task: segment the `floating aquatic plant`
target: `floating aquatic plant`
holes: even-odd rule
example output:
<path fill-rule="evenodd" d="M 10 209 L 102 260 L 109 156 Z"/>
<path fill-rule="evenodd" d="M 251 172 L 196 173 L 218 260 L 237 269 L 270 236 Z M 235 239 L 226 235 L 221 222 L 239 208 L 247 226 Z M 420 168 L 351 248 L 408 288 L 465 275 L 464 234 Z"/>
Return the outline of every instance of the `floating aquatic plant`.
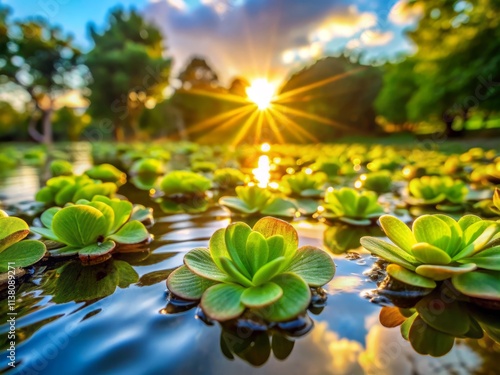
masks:
<path fill-rule="evenodd" d="M 362 187 L 367 190 L 374 191 L 377 193 L 385 193 L 391 191 L 392 181 L 392 177 L 390 172 L 385 170 L 363 174 L 359 178 L 359 180 L 355 184 L 356 187 Z"/>
<path fill-rule="evenodd" d="M 436 288 L 436 281 L 450 279 L 455 287 L 464 294 L 487 299 L 500 299 L 500 250 L 500 246 L 495 246 L 494 240 L 499 233 L 500 228 L 499 224 L 493 221 L 485 220 L 473 215 L 465 215 L 458 222 L 445 215 L 424 215 L 416 219 L 411 230 L 401 221 L 393 216 L 385 215 L 380 218 L 380 224 L 386 235 L 394 244 L 389 243 L 381 239 L 372 237 L 362 237 L 361 244 L 368 250 L 390 263 L 387 267 L 387 273 L 395 279 L 407 284 L 424 288 Z"/>
<path fill-rule="evenodd" d="M 57 176 L 69 176 L 73 175 L 73 166 L 69 161 L 65 160 L 53 160 L 50 165 L 50 169 L 52 176 L 56 177 Z"/>
<path fill-rule="evenodd" d="M 227 196 L 221 197 L 219 200 L 219 204 L 227 208 L 231 211 L 244 215 L 268 215 L 284 217 L 294 217 L 297 210 L 294 203 L 286 199 L 278 197 L 267 189 L 256 186 L 238 186 L 236 190 L 237 197 Z"/>
<path fill-rule="evenodd" d="M 160 205 L 161 209 L 166 213 L 172 214 L 185 212 L 190 213 L 198 213 L 206 211 L 208 207 L 208 201 L 206 197 L 206 193 L 212 186 L 211 181 L 202 175 L 189 171 L 172 171 L 163 178 L 160 183 L 161 189 L 165 195 L 161 200 Z"/>
<path fill-rule="evenodd" d="M 9 269 L 9 265 L 16 268 L 26 267 L 34 264 L 44 257 L 46 251 L 46 247 L 42 242 L 34 240 L 23 240 L 30 232 L 29 227 L 25 221 L 16 217 L 9 217 L 4 211 L 0 210 L 0 273 L 6 273 Z"/>
<path fill-rule="evenodd" d="M 85 170 L 85 175 L 86 175 L 93 179 L 98 180 L 105 182 L 112 182 L 118 185 L 123 185 L 126 181 L 127 175 L 114 166 L 110 164 L 106 163 L 94 166 L 86 171 Z"/>
<path fill-rule="evenodd" d="M 172 171 L 165 176 L 160 183 L 161 189 L 165 194 L 166 196 L 181 195 L 204 195 L 206 191 L 211 188 L 211 181 L 202 175 L 189 171 Z"/>
<path fill-rule="evenodd" d="M 406 200 L 408 204 L 416 206 L 424 206 L 428 205 L 433 206 L 442 211 L 454 211 L 462 209 L 468 193 L 468 189 L 464 182 L 460 180 L 455 180 L 448 176 L 422 176 L 424 177 L 414 179 L 409 182 L 408 189 L 410 195 Z"/>
<path fill-rule="evenodd" d="M 101 195 L 111 197 L 116 193 L 117 187 L 115 183 L 108 182 L 104 183 L 92 179 L 85 175 L 80 176 L 64 176 L 54 177 L 48 180 L 45 187 L 44 187 L 38 191 L 35 197 L 36 200 L 47 205 L 53 205 L 62 206 L 68 203 L 73 203 L 80 199 L 85 199 L 90 200 L 97 195 Z"/>
<path fill-rule="evenodd" d="M 156 176 L 165 173 L 165 169 L 163 161 L 161 159 L 151 158 L 143 158 L 134 162 L 130 169 L 130 174 L 135 175 L 151 175 Z"/>
<path fill-rule="evenodd" d="M 91 262 L 109 259 L 109 253 L 114 250 L 117 245 L 135 245 L 147 241 L 151 236 L 142 223 L 136 220 L 130 220 L 134 208 L 130 202 L 117 199 L 112 199 L 102 196 L 95 196 L 92 201 L 80 200 L 63 208 L 53 207 L 45 211 L 41 216 L 41 221 L 44 227 L 31 227 L 31 231 L 40 235 L 46 239 L 61 243 L 62 247 L 50 251 L 51 256 L 70 256 L 78 254 L 81 260 Z"/>
<path fill-rule="evenodd" d="M 210 239 L 209 248 L 196 248 L 187 253 L 184 258 L 184 264 L 170 275 L 167 281 L 168 289 L 175 295 L 187 300 L 201 300 L 200 306 L 208 317 L 220 321 L 225 321 L 239 317 L 246 309 L 250 309 L 256 314 L 268 321 L 286 321 L 294 318 L 306 310 L 311 300 L 310 287 L 319 287 L 329 282 L 334 276 L 335 266 L 330 256 L 320 249 L 310 246 L 305 246 L 298 249 L 298 236 L 293 226 L 276 218 L 266 217 L 258 221 L 253 228 L 241 222 L 234 223 L 225 228 L 217 230 Z"/>
<path fill-rule="evenodd" d="M 245 174 L 240 171 L 240 170 L 232 168 L 223 168 L 221 169 L 217 169 L 214 173 L 213 177 L 213 181 L 216 186 L 221 189 L 232 189 L 238 186 L 244 185 L 246 178 Z"/>
<path fill-rule="evenodd" d="M 283 192 L 288 195 L 299 197 L 319 197 L 323 192 L 323 187 L 327 179 L 327 175 L 321 172 L 313 173 L 306 173 L 305 170 L 291 175 L 285 175 L 282 179 L 281 187 Z"/>
<path fill-rule="evenodd" d="M 329 219 L 338 220 L 353 225 L 369 225 L 377 218 L 384 214 L 383 208 L 377 201 L 377 194 L 371 191 L 366 191 L 360 192 L 351 188 L 344 187 L 338 190 L 330 189 L 325 193 L 323 208 L 325 209 L 323 216 Z"/>

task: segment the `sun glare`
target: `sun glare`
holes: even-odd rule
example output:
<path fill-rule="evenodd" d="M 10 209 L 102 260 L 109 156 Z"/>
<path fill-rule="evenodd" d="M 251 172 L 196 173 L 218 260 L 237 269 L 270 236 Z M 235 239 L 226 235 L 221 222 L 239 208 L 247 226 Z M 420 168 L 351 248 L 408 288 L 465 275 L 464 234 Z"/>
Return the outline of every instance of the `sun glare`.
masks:
<path fill-rule="evenodd" d="M 260 78 L 252 81 L 250 85 L 246 90 L 248 97 L 252 102 L 256 104 L 259 110 L 264 110 L 270 107 L 270 105 L 275 95 L 276 90 L 276 86 L 264 78 Z"/>

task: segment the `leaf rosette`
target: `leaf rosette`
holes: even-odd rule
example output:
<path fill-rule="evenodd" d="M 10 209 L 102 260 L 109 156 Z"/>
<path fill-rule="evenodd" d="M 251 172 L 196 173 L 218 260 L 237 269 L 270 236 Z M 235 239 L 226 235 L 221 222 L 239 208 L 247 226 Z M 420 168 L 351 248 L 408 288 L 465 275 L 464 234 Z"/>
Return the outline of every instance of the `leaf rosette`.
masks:
<path fill-rule="evenodd" d="M 310 287 L 319 287 L 329 282 L 334 276 L 335 266 L 331 258 L 326 252 L 311 246 L 305 246 L 298 249 L 298 236 L 293 226 L 281 220 L 269 216 L 259 220 L 253 228 L 242 222 L 233 223 L 226 228 L 217 230 L 210 239 L 209 248 L 196 248 L 187 253 L 184 258 L 184 264 L 170 275 L 167 281 L 168 288 L 174 295 L 187 300 L 201 300 L 200 305 L 208 317 L 220 321 L 225 321 L 239 317 L 246 309 L 250 309 L 265 320 L 278 322 L 291 320 L 306 310 L 310 302 L 311 296 Z"/>
<path fill-rule="evenodd" d="M 109 259 L 109 253 L 113 251 L 117 245 L 135 245 L 147 241 L 151 236 L 143 224 L 137 220 L 130 220 L 135 211 L 131 202 L 101 196 L 95 196 L 92 201 L 80 200 L 63 208 L 53 207 L 45 211 L 41 216 L 42 227 L 30 227 L 31 231 L 40 235 L 44 238 L 63 244 L 65 246 L 50 251 L 51 256 L 70 256 L 78 254 L 81 260 L 104 260 Z"/>
<path fill-rule="evenodd" d="M 474 215 L 466 215 L 457 221 L 446 215 L 438 214 L 434 215 L 423 215 L 415 220 L 411 229 L 399 219 L 389 215 L 385 215 L 380 218 L 381 227 L 393 244 L 387 242 L 379 238 L 369 237 L 362 237 L 361 244 L 368 250 L 390 263 L 387 268 L 387 273 L 392 277 L 406 284 L 424 288 L 436 288 L 436 281 L 450 279 L 457 290 L 466 295 L 478 298 L 500 300 L 500 246 L 496 246 L 496 240 L 500 234 L 500 225 L 494 221 L 484 220 Z"/>

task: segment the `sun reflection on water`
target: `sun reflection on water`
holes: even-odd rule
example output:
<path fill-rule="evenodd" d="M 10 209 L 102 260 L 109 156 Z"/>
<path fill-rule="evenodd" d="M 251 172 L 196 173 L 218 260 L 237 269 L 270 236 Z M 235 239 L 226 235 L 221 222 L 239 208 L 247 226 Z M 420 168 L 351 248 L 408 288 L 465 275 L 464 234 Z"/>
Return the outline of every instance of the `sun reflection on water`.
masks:
<path fill-rule="evenodd" d="M 267 155 L 260 155 L 258 162 L 258 167 L 252 170 L 254 176 L 257 181 L 257 185 L 261 188 L 266 188 L 268 185 L 271 177 L 270 173 L 271 169 L 270 160 Z"/>

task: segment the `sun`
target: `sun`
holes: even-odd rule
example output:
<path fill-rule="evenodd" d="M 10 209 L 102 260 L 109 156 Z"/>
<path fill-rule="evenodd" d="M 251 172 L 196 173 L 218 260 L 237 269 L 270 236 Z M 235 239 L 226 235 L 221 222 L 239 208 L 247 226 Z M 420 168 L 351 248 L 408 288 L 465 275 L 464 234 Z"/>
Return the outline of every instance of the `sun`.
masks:
<path fill-rule="evenodd" d="M 276 86 L 264 78 L 259 78 L 251 81 L 250 86 L 247 87 L 246 90 L 248 97 L 252 102 L 256 104 L 259 110 L 265 110 L 269 108 L 275 95 L 276 91 Z"/>

